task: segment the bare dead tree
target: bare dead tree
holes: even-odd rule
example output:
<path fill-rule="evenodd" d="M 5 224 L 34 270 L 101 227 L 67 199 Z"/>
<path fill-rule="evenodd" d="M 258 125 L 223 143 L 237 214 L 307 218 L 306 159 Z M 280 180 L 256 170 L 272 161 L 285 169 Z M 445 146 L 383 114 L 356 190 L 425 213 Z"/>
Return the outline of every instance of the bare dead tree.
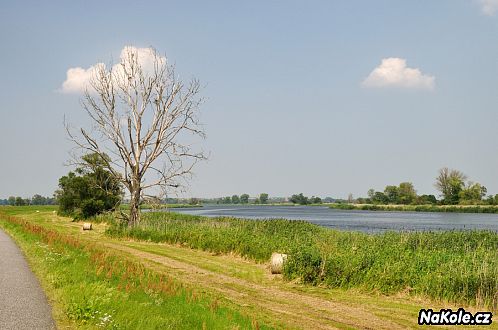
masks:
<path fill-rule="evenodd" d="M 173 188 L 181 188 L 192 175 L 192 170 L 197 162 L 206 158 L 202 151 L 194 151 L 195 146 L 193 137 L 205 137 L 197 115 L 202 99 L 198 96 L 200 89 L 199 81 L 195 79 L 185 84 L 176 76 L 174 67 L 168 64 L 166 58 L 162 56 L 154 49 L 140 50 L 128 46 L 122 53 L 120 63 L 106 68 L 103 64 L 95 66 L 94 74 L 82 100 L 82 105 L 92 120 L 92 130 L 79 129 L 79 134 L 73 134 L 67 125 L 68 134 L 80 150 L 100 155 L 106 169 L 126 187 L 130 196 L 130 214 L 125 216 L 129 225 L 135 226 L 140 220 L 139 204 L 144 198 L 154 196 Z"/>

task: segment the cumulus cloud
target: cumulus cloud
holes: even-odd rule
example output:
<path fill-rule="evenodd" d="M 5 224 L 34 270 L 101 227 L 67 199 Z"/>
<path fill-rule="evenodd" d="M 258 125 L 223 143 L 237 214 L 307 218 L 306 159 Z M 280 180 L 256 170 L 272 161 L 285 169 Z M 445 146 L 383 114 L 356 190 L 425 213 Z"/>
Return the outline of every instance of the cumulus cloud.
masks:
<path fill-rule="evenodd" d="M 90 87 L 90 82 L 99 68 L 105 68 L 105 63 L 98 63 L 86 69 L 81 67 L 68 68 L 66 75 L 66 79 L 62 84 L 60 91 L 64 93 L 81 93 Z M 138 48 L 131 46 L 126 46 L 121 50 L 120 57 L 120 63 L 124 63 L 126 67 L 129 62 L 128 55 L 132 54 L 136 55 L 141 66 L 145 72 L 154 70 L 155 53 L 152 48 Z M 115 80 L 122 76 L 123 72 L 123 68 L 121 64 L 115 64 L 111 69 Z M 159 57 L 157 60 L 166 62 L 166 57 Z"/>
<path fill-rule="evenodd" d="M 88 86 L 90 80 L 95 74 L 99 66 L 105 66 L 102 62 L 90 67 L 90 68 L 86 69 L 79 67 L 71 68 L 67 70 L 66 76 L 66 80 L 62 83 L 61 91 L 65 93 L 76 93 L 83 92 Z"/>
<path fill-rule="evenodd" d="M 498 0 L 479 0 L 479 5 L 480 3 L 482 13 L 489 16 L 493 16 L 498 10 Z"/>
<path fill-rule="evenodd" d="M 387 58 L 382 60 L 381 64 L 372 71 L 367 78 L 364 79 L 362 83 L 363 87 L 371 88 L 394 87 L 417 89 L 424 89 L 433 90 L 435 83 L 435 77 L 433 76 L 423 74 L 419 69 L 407 67 L 405 59 L 397 58 Z"/>

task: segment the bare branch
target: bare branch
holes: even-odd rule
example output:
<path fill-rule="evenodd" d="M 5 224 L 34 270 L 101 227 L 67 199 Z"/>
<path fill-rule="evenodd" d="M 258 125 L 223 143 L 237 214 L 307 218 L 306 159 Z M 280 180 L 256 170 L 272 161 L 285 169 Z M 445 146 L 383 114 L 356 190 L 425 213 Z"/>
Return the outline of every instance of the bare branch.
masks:
<path fill-rule="evenodd" d="M 82 100 L 82 106 L 92 120 L 93 132 L 81 128 L 76 136 L 66 124 L 66 128 L 69 137 L 81 151 L 99 154 L 104 160 L 104 165 L 129 191 L 131 198 L 131 211 L 127 223 L 136 224 L 139 219 L 138 206 L 142 198 L 153 195 L 156 190 L 164 194 L 169 190 L 179 188 L 191 177 L 194 166 L 200 161 L 206 159 L 202 151 L 194 151 L 193 137 L 205 138 L 204 132 L 196 117 L 203 99 L 198 96 L 201 84 L 195 79 L 186 85 L 178 79 L 173 66 L 167 64 L 167 60 L 153 49 L 146 50 L 127 47 L 119 65 L 107 67 L 99 65 Z M 150 176 L 155 174 L 157 179 L 151 180 Z"/>

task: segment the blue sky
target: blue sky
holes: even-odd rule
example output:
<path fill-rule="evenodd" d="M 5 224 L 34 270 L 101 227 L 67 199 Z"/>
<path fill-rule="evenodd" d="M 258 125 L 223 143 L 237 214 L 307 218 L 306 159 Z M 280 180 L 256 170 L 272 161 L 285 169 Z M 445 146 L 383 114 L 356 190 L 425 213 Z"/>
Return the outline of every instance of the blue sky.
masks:
<path fill-rule="evenodd" d="M 294 193 L 339 197 L 366 195 L 368 188 L 382 189 L 387 185 L 411 180 L 420 193 L 434 193 L 433 182 L 439 168 L 446 166 L 464 171 L 472 180 L 483 183 L 491 194 L 498 193 L 498 129 L 498 0 L 443 0 L 437 1 L 167 1 L 110 1 L 52 2 L 4 1 L 0 4 L 1 73 L 0 86 L 0 198 L 12 195 L 30 196 L 36 193 L 51 195 L 56 188 L 58 178 L 70 170 L 64 163 L 72 146 L 66 137 L 63 125 L 64 116 L 75 125 L 87 126 L 89 122 L 79 103 L 80 94 L 60 92 L 68 69 L 76 67 L 88 68 L 97 63 L 116 60 L 124 46 L 154 47 L 176 64 L 178 73 L 186 79 L 196 76 L 204 84 L 203 95 L 208 99 L 202 109 L 202 119 L 208 136 L 203 147 L 211 153 L 210 160 L 198 166 L 186 196 L 214 197 L 224 195 L 267 192 L 273 196 L 287 196 Z"/>

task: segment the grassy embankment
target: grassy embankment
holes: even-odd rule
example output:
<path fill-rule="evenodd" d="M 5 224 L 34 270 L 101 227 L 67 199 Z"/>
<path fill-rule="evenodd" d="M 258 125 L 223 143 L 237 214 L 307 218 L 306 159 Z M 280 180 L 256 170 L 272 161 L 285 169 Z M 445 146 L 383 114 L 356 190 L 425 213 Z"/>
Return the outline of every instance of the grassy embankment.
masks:
<path fill-rule="evenodd" d="M 303 222 L 277 221 L 249 221 L 223 218 L 217 219 L 177 215 L 173 213 L 145 214 L 141 228 L 131 231 L 114 225 L 96 224 L 91 232 L 82 232 L 80 224 L 52 213 L 53 208 L 0 208 L 0 226 L 7 229 L 22 247 L 53 302 L 59 326 L 71 325 L 80 328 L 96 328 L 102 321 L 105 328 L 203 327 L 204 322 L 208 328 L 255 327 L 253 320 L 279 328 L 367 328 L 390 329 L 415 327 L 419 308 L 452 308 L 465 307 L 469 310 L 497 310 L 488 292 L 496 290 L 497 233 L 482 232 L 421 235 L 389 234 L 373 236 L 329 230 Z M 266 267 L 232 255 L 238 254 L 254 260 L 265 261 L 272 251 L 291 252 L 291 258 L 285 273 L 288 279 L 300 276 L 305 281 L 322 285 L 306 286 L 269 275 Z M 440 290 L 429 294 L 423 288 Z M 165 241 L 177 244 L 154 243 L 149 241 Z M 135 242 L 122 237 L 136 237 Z M 112 223 L 112 218 L 99 217 Z"/>
<path fill-rule="evenodd" d="M 461 213 L 498 213 L 498 206 L 494 205 L 391 205 L 369 204 L 356 204 L 335 203 L 331 204 L 323 204 L 333 209 L 350 210 L 386 211 L 422 212 L 438 212 Z"/>
<path fill-rule="evenodd" d="M 329 230 L 303 221 L 272 220 L 258 221 L 227 218 L 210 218 L 170 213 L 145 213 L 140 226 L 132 229 L 114 224 L 107 230 L 107 235 L 157 242 L 165 242 L 218 253 L 233 253 L 260 262 L 266 262 L 273 251 L 291 254 L 283 275 L 290 280 L 298 278 L 305 283 L 320 284 L 333 288 L 358 288 L 365 291 L 374 291 L 386 294 L 406 292 L 435 299 L 496 309 L 498 304 L 498 233 L 486 231 L 403 233 L 388 233 L 377 235 Z M 112 218 L 108 216 L 99 219 L 113 223 Z"/>
<path fill-rule="evenodd" d="M 141 329 L 164 329 L 168 328 L 183 329 L 221 329 L 237 327 L 250 328 L 257 323 L 229 308 L 219 306 L 218 300 L 206 294 L 200 294 L 187 288 L 173 278 L 146 267 L 136 259 L 127 258 L 120 254 L 80 239 L 76 235 L 72 235 L 14 216 L 18 214 L 24 214 L 28 208 L 4 208 L 0 213 L 0 227 L 7 231 L 22 248 L 35 272 L 41 280 L 49 298 L 54 305 L 54 316 L 60 328 L 72 328 Z M 47 211 L 54 208 L 36 207 L 37 210 Z"/>

